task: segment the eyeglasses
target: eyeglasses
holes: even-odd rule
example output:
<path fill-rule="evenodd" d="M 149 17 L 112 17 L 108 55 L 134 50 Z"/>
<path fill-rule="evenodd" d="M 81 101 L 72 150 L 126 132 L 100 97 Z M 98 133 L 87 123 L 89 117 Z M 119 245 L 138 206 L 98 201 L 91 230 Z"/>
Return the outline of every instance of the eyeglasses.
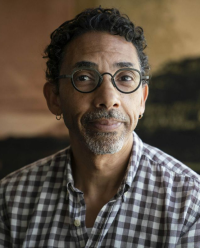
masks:
<path fill-rule="evenodd" d="M 107 72 L 101 74 L 96 70 L 92 68 L 81 68 L 83 69 L 74 70 L 71 75 L 61 75 L 56 78 L 59 79 L 71 78 L 71 82 L 74 88 L 78 91 L 84 93 L 88 93 L 92 92 L 102 85 L 101 84 L 103 81 L 103 76 L 107 74 L 111 76 L 111 81 L 114 87 L 116 87 L 118 91 L 123 92 L 121 93 L 129 94 L 134 92 L 140 87 L 141 83 L 144 79 L 146 81 L 150 78 L 147 76 L 142 76 L 140 72 L 136 69 L 130 68 L 123 68 L 116 71 L 113 75 Z"/>

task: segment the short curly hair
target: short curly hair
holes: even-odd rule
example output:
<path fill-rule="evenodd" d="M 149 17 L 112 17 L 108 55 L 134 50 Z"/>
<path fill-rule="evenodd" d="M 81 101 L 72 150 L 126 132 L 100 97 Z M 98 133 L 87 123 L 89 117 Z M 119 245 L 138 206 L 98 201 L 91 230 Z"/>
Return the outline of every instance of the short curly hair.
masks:
<path fill-rule="evenodd" d="M 141 69 L 143 76 L 149 67 L 148 62 L 148 57 L 143 51 L 146 47 L 146 41 L 141 27 L 136 27 L 129 19 L 127 15 L 121 15 L 118 9 L 113 8 L 109 9 L 99 8 L 87 9 L 79 14 L 73 19 L 65 22 L 54 31 L 51 35 L 51 41 L 49 45 L 45 49 L 43 58 L 47 58 L 47 63 L 46 77 L 47 81 L 56 85 L 58 91 L 58 81 L 57 77 L 59 76 L 60 69 L 63 60 L 65 47 L 71 40 L 80 35 L 90 31 L 100 31 L 107 32 L 113 35 L 118 35 L 124 37 L 127 41 L 132 43 L 135 47 L 137 51 Z M 147 82 L 144 80 L 143 84 Z"/>

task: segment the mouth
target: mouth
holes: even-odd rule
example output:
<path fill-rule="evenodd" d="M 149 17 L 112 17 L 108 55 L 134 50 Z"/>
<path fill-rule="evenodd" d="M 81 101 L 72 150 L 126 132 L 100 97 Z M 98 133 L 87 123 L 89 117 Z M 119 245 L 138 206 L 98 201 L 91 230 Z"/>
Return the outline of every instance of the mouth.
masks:
<path fill-rule="evenodd" d="M 129 117 L 125 114 L 124 113 L 123 115 L 121 111 L 112 109 L 113 110 L 108 111 L 104 109 L 102 109 L 100 110 L 86 113 L 83 117 L 81 122 L 84 127 L 90 130 L 91 129 L 92 129 L 98 132 L 112 132 L 117 131 L 115 130 L 121 127 L 119 126 L 125 125 L 125 124 L 130 122 L 130 121 Z"/>
<path fill-rule="evenodd" d="M 95 119 L 97 120 L 90 121 L 89 124 L 90 127 L 96 129 L 96 130 L 106 132 L 113 131 L 120 127 L 123 123 L 124 122 L 114 119 Z"/>

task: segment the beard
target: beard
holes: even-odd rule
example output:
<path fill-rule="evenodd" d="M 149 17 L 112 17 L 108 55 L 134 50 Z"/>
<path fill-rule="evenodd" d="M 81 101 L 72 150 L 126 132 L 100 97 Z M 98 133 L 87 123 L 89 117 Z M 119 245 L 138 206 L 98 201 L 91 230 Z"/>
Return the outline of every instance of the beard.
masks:
<path fill-rule="evenodd" d="M 97 155 L 109 154 L 113 154 L 116 153 L 121 150 L 124 144 L 124 142 L 128 132 L 128 129 L 127 124 L 131 122 L 128 116 L 123 114 L 118 110 L 113 109 L 109 111 L 108 112 L 106 109 L 102 109 L 94 112 L 89 112 L 82 116 L 81 122 L 84 128 L 83 134 L 85 143 L 91 152 Z M 101 132 L 93 130 L 90 126 L 90 122 L 95 120 L 102 119 L 102 118 L 107 119 L 112 119 L 110 118 L 120 121 L 122 121 L 122 125 L 124 125 L 123 129 L 120 133 L 116 131 L 112 132 Z"/>

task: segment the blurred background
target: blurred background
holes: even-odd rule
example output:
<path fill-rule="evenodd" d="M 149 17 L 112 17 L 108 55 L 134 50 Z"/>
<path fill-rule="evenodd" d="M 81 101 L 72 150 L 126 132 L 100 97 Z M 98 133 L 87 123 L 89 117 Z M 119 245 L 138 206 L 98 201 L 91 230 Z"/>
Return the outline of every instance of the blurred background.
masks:
<path fill-rule="evenodd" d="M 200 34 L 199 30 L 200 18 L 199 14 L 200 0 L 161 0 L 81 0 L 44 0 L 40 1 L 14 0 L 6 1 L 0 0 L 0 117 L 0 179 L 15 170 L 45 156 L 49 155 L 69 145 L 68 132 L 62 121 L 57 121 L 53 115 L 48 111 L 42 92 L 45 81 L 45 61 L 42 57 L 44 48 L 50 41 L 50 33 L 65 21 L 71 19 L 78 13 L 87 8 L 100 6 L 105 7 L 115 7 L 120 9 L 122 13 L 126 13 L 135 24 L 143 27 L 148 44 L 146 51 L 149 57 L 151 72 L 150 93 L 147 103 L 146 111 L 136 130 L 144 142 L 155 146 L 174 156 L 192 168 L 200 174 L 200 51 Z"/>

